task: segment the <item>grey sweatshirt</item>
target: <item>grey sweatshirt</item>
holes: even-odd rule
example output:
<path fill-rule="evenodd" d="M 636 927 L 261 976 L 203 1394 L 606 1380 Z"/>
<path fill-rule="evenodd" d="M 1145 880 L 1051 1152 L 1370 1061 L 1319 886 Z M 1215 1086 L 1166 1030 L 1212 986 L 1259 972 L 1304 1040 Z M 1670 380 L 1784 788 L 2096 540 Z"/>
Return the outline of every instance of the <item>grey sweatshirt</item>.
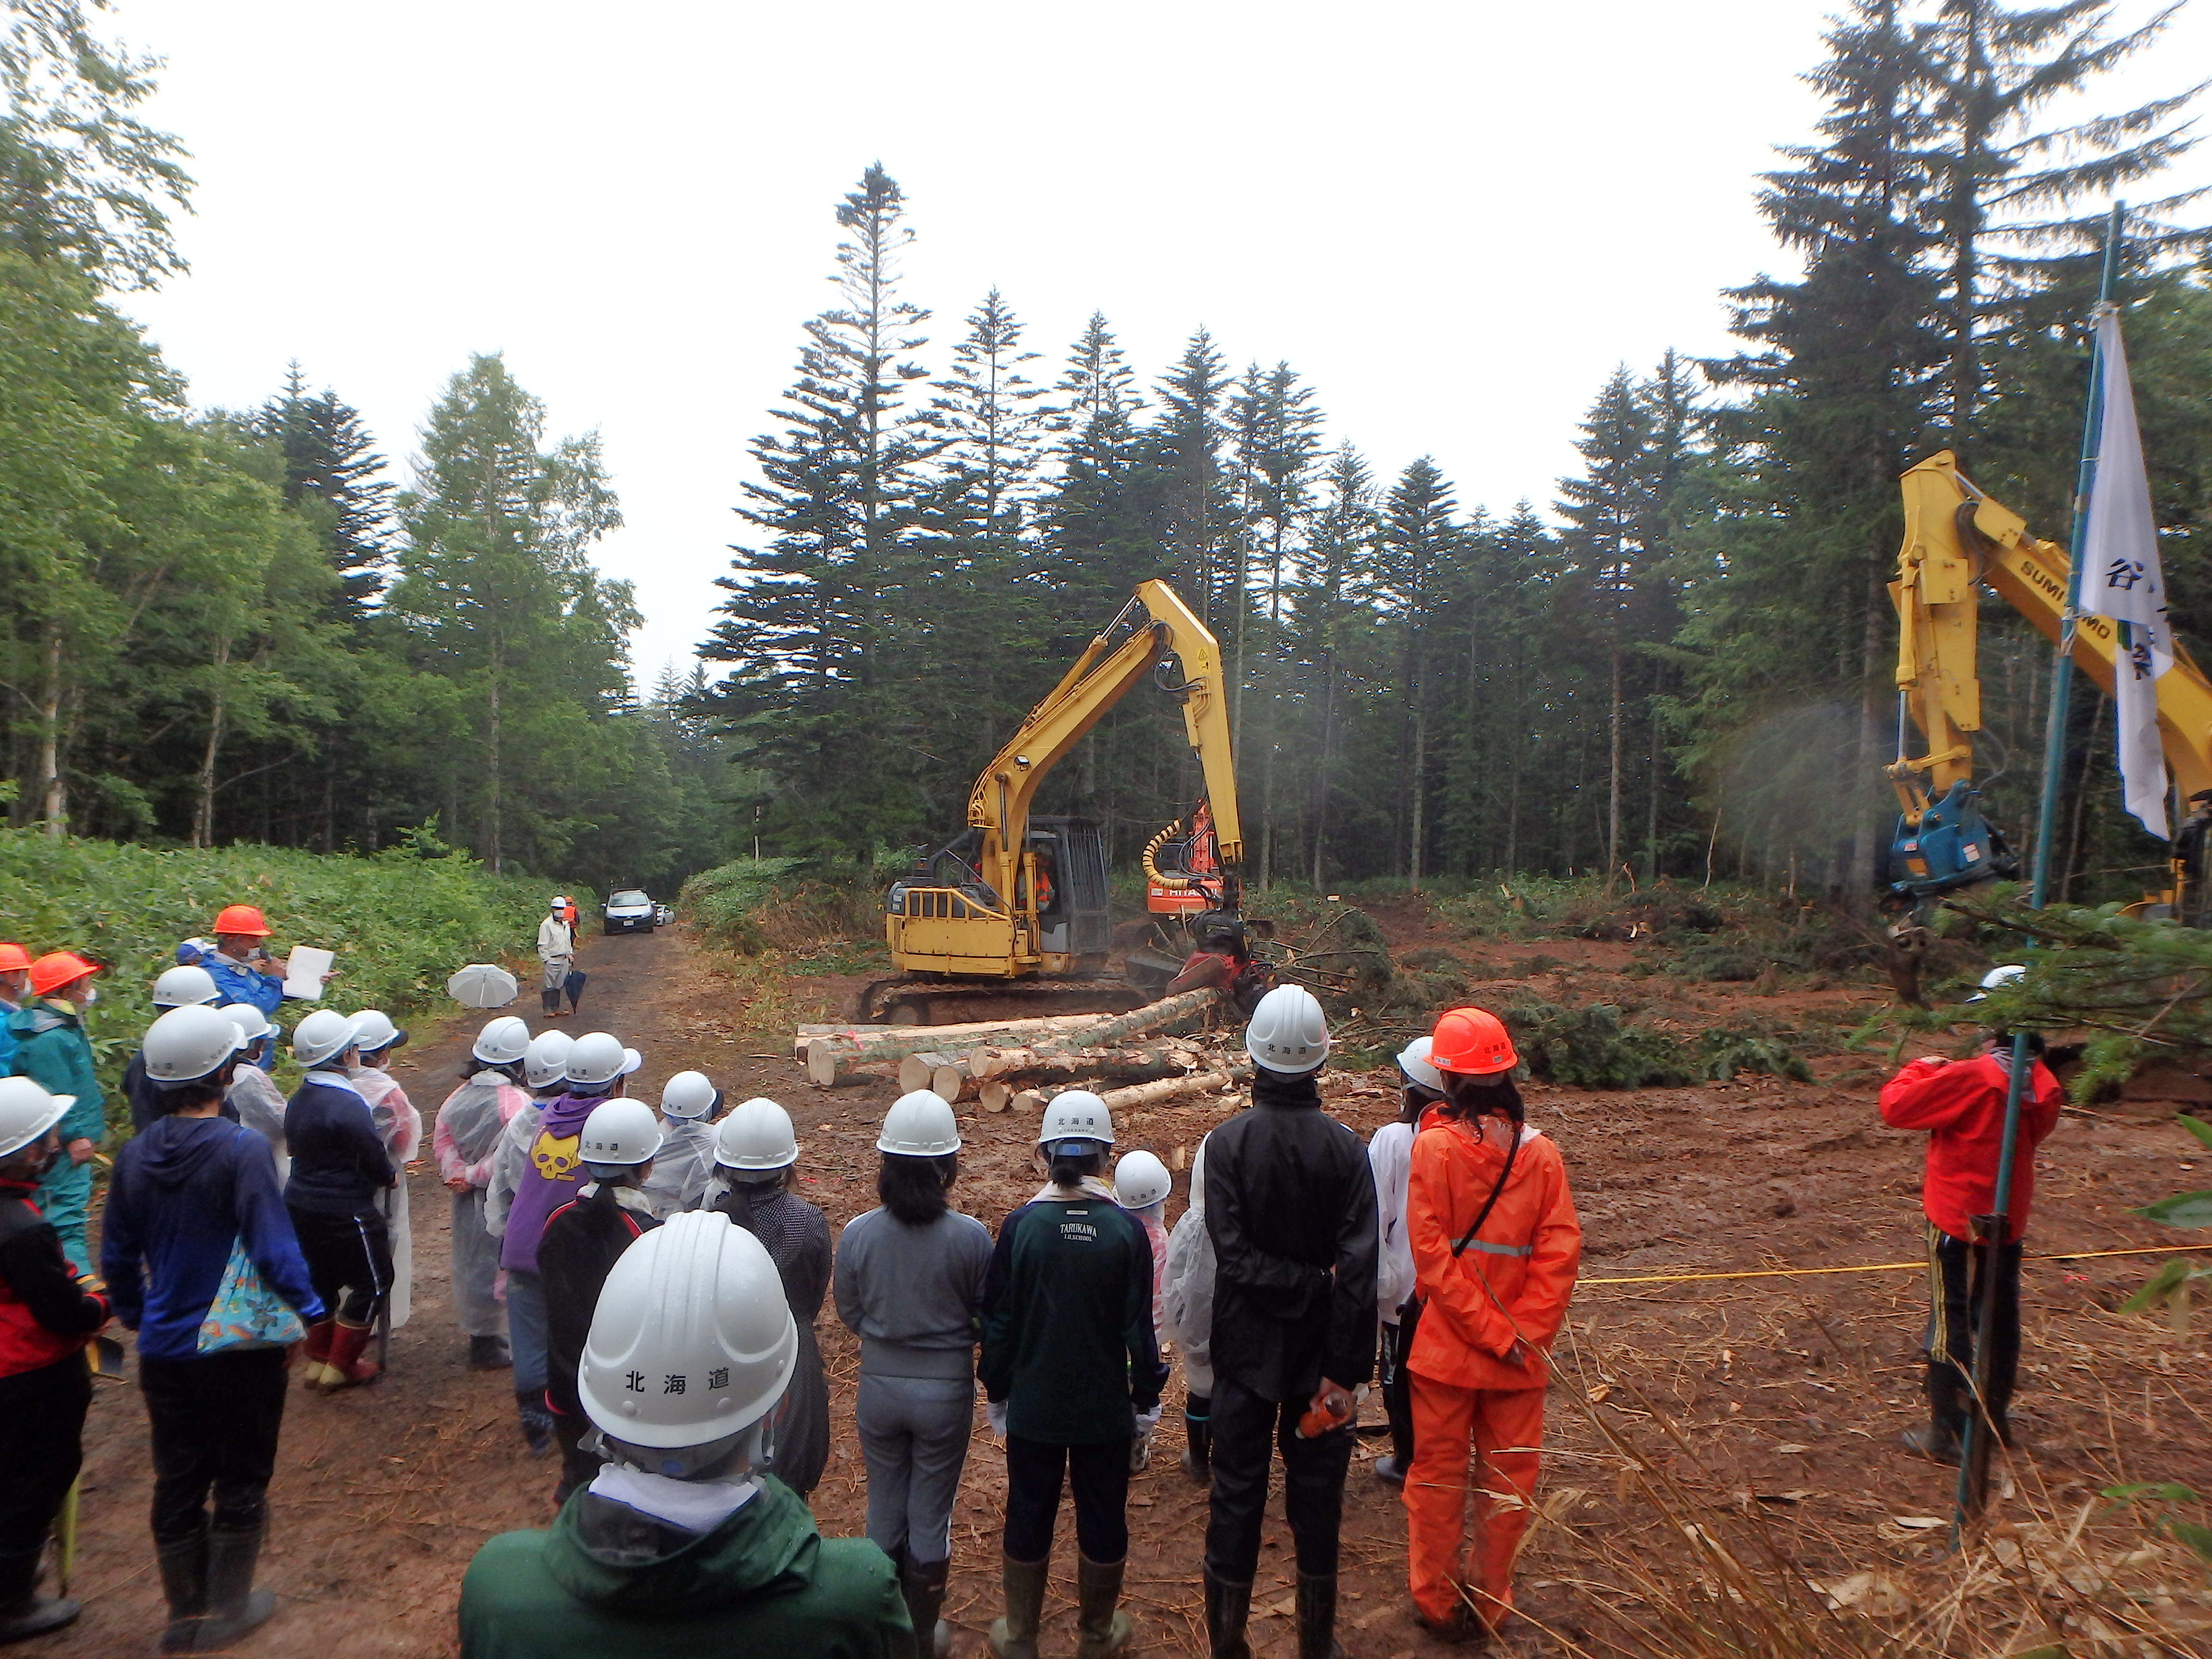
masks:
<path fill-rule="evenodd" d="M 840 1233 L 835 1263 L 835 1300 L 840 1321 L 861 1338 L 861 1370 L 878 1376 L 971 1379 L 984 1283 L 993 1254 L 993 1239 L 981 1223 L 951 1210 L 923 1227 L 909 1227 L 879 1207 L 852 1220 Z"/>

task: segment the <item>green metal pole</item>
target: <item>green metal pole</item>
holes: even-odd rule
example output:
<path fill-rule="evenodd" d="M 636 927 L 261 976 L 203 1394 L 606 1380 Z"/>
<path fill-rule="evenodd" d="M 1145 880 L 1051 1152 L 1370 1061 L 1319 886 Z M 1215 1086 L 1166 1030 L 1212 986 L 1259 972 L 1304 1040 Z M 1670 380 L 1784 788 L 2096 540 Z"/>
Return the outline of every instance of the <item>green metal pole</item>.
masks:
<path fill-rule="evenodd" d="M 1972 1402 L 1962 1442 L 1952 1537 L 1954 1546 L 1966 1522 L 1982 1511 L 1986 1498 L 1996 1425 L 1987 1407 L 1993 1357 L 1997 1274 L 2009 1231 L 2009 1197 L 2015 1164 L 2021 1104 L 2032 1066 L 2027 1032 L 2013 1033 L 2007 1092 L 1991 1215 L 1973 1218 L 1977 1284 L 1980 1295 L 1972 1358 Z M 2081 589 L 2089 500 L 2094 489 L 2100 447 L 2104 364 L 2094 349 L 2073 507 L 2068 596 L 2057 650 L 2031 877 L 2030 907 L 2039 910 L 2047 901 L 2058 789 L 2064 759 L 2075 636 Z M 2125 204 L 2114 203 L 2108 219 L 2095 320 L 2111 306 Z"/>

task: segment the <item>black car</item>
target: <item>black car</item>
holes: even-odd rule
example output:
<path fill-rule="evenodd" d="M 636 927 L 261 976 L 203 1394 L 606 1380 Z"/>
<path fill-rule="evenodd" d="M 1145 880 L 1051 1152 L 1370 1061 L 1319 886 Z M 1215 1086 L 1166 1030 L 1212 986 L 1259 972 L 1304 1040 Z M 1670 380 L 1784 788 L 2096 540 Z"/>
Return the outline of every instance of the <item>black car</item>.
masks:
<path fill-rule="evenodd" d="M 659 908 L 641 890 L 623 890 L 612 895 L 603 908 L 604 933 L 610 935 L 627 932 L 653 932 L 660 923 Z"/>

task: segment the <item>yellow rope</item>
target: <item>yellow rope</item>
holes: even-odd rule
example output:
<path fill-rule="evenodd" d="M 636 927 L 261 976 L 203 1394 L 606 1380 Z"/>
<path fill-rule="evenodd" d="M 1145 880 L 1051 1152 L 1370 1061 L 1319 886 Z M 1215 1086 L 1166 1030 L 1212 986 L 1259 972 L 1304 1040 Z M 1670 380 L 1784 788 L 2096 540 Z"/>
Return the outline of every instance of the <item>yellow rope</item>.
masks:
<path fill-rule="evenodd" d="M 1576 1286 L 1648 1284 L 1820 1275 L 1890 1271 L 1926 1271 L 1928 1262 L 1922 1261 L 1811 1268 L 1795 1268 L 1666 1274 L 1578 1279 Z M 2212 1249 L 2212 1243 L 2134 1248 L 2099 1251 L 2030 1255 L 2027 1261 L 2080 1261 L 2157 1254 L 2165 1255 Z"/>

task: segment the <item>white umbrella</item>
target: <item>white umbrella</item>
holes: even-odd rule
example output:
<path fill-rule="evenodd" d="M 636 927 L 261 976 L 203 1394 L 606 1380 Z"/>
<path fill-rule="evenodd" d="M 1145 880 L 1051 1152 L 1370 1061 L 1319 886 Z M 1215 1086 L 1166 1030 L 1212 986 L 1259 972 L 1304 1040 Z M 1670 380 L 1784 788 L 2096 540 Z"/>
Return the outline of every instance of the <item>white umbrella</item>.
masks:
<path fill-rule="evenodd" d="M 447 991 L 461 1006 L 476 1009 L 489 1009 L 506 1006 L 516 1000 L 520 988 L 514 975 L 495 964 L 477 963 L 464 966 L 447 980 Z"/>

